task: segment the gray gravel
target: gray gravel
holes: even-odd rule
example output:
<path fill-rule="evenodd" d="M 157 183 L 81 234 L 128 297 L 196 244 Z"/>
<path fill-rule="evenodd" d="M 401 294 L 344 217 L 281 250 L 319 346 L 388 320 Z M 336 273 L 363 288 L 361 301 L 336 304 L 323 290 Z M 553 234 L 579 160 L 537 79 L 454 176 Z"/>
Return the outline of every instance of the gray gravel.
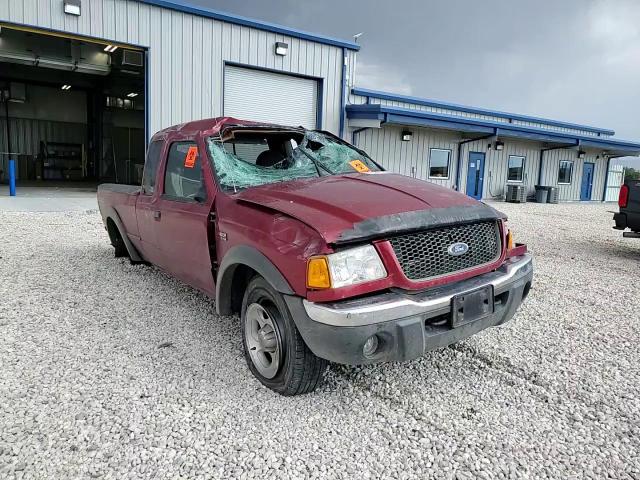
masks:
<path fill-rule="evenodd" d="M 356 478 L 640 478 L 640 302 L 639 287 L 640 241 L 624 240 L 611 227 L 610 205 L 498 205 L 510 218 L 517 239 L 526 241 L 535 255 L 535 285 L 527 302 L 511 323 L 406 364 L 391 364 L 362 368 L 331 366 L 324 386 L 312 395 L 285 399 L 260 386 L 245 367 L 237 318 L 215 316 L 213 301 L 150 267 L 132 265 L 114 257 L 97 213 L 0 213 L 0 477 L 15 478 L 274 478 L 291 477 Z"/>

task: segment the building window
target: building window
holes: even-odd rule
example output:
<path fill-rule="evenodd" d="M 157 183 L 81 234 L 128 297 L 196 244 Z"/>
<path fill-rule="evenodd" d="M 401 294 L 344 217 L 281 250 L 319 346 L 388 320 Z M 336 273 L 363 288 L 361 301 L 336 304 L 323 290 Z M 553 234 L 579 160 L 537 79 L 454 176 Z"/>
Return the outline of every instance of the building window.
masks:
<path fill-rule="evenodd" d="M 560 161 L 559 167 L 558 178 L 558 184 L 570 184 L 572 180 L 573 165 L 573 161 Z"/>
<path fill-rule="evenodd" d="M 524 174 L 525 158 L 524 156 L 510 155 L 508 158 L 508 182 L 523 182 Z"/>
<path fill-rule="evenodd" d="M 430 149 L 429 170 L 429 178 L 442 179 L 449 179 L 449 174 L 450 162 L 451 150 L 432 148 Z"/>
<path fill-rule="evenodd" d="M 176 142 L 171 145 L 167 158 L 164 183 L 164 195 L 173 199 L 188 201 L 204 201 L 206 198 L 206 190 L 203 179 L 200 158 L 196 144 L 192 142 Z"/>

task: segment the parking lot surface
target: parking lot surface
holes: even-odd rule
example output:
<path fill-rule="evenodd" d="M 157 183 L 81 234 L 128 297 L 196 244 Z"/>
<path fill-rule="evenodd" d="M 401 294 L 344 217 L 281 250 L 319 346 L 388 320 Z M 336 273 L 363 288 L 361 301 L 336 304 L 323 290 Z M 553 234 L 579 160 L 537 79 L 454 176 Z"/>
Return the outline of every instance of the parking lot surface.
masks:
<path fill-rule="evenodd" d="M 612 227 L 611 204 L 495 204 L 508 215 L 517 240 L 526 242 L 535 256 L 534 289 L 512 322 L 408 363 L 363 367 L 330 366 L 324 385 L 313 394 L 291 398 L 280 397 L 255 381 L 244 362 L 238 318 L 216 316 L 213 301 L 150 266 L 134 266 L 124 259 L 115 259 L 97 211 L 32 213 L 0 211 L 0 478 L 9 478 L 343 478 L 640 478 L 640 240 L 624 239 Z"/>

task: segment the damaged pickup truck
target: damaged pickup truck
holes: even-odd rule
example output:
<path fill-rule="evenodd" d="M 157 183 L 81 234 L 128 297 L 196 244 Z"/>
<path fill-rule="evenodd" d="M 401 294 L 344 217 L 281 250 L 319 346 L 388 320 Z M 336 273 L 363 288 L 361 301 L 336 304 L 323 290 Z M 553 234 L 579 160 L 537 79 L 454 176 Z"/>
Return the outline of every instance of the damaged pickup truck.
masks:
<path fill-rule="evenodd" d="M 328 361 L 352 365 L 415 359 L 428 351 L 449 345 L 485 329 L 502 324 L 511 318 L 532 287 L 533 266 L 525 245 L 515 245 L 503 214 L 460 193 L 419 180 L 387 172 L 361 150 L 326 132 L 218 118 L 193 122 L 165 129 L 154 135 L 149 146 L 141 187 L 105 184 L 97 190 L 100 211 L 116 256 L 129 256 L 132 262 L 149 262 L 214 298 L 220 315 L 239 314 L 248 369 L 266 386 L 285 396 L 313 391 L 320 381 Z"/>

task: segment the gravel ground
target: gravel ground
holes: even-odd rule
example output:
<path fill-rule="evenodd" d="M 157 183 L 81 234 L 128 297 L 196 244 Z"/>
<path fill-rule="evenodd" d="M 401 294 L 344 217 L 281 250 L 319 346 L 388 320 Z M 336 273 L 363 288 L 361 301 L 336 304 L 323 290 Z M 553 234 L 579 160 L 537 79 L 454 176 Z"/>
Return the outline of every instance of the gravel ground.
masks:
<path fill-rule="evenodd" d="M 599 204 L 499 205 L 510 217 L 517 239 L 528 243 L 535 256 L 534 290 L 512 322 L 412 362 L 359 368 L 331 365 L 324 386 L 311 395 L 284 399 L 261 386 L 248 372 L 243 358 L 237 317 L 216 317 L 212 300 L 150 267 L 132 265 L 114 257 L 97 213 L 0 213 L 0 473 L 2 478 L 209 478 L 213 477 L 436 478 L 640 478 L 640 298 L 638 286 L 640 240 L 623 240 L 611 227 L 611 207 Z"/>

